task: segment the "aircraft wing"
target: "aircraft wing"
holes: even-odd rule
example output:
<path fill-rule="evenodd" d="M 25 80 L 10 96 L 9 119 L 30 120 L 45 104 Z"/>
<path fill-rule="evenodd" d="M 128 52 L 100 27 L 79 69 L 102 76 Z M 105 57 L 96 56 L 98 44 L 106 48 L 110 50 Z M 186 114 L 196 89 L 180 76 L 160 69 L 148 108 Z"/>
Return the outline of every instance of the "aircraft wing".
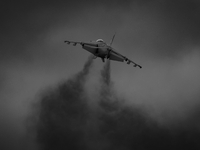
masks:
<path fill-rule="evenodd" d="M 133 63 L 134 65 L 132 66 L 142 68 L 142 66 L 138 64 L 127 58 L 124 59 L 127 60 L 127 64 Z"/>
<path fill-rule="evenodd" d="M 66 40 L 65 42 L 64 40 L 64 43 L 71 44 L 72 42 L 73 46 L 76 46 L 78 44 L 82 45 L 83 43 L 84 42 L 80 42 L 70 41 Z"/>
<path fill-rule="evenodd" d="M 128 64 L 133 63 L 134 65 L 132 66 L 142 68 L 142 66 L 136 63 L 124 56 L 114 50 L 112 49 L 114 48 L 110 49 L 111 54 L 110 52 L 111 56 L 112 54 L 112 53 L 119 56 L 124 59 L 127 63 Z"/>

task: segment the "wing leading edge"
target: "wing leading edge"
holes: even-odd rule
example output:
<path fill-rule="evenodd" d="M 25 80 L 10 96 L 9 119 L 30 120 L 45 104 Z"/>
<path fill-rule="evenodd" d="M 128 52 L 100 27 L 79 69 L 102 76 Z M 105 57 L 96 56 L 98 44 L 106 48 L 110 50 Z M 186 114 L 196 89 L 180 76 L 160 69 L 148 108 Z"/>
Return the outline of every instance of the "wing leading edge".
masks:
<path fill-rule="evenodd" d="M 72 42 L 73 46 L 76 46 L 78 44 L 82 45 L 84 43 L 80 42 L 70 41 L 67 40 L 63 42 L 66 42 L 64 43 L 71 44 Z"/>
<path fill-rule="evenodd" d="M 110 56 L 111 60 L 113 57 L 114 59 L 116 55 L 120 56 L 121 58 L 120 62 L 121 60 L 123 63 L 124 59 L 127 63 L 128 64 L 133 63 L 134 64 L 133 67 L 137 67 L 142 68 L 142 66 L 136 63 L 124 56 L 114 50 L 112 49 L 114 48 L 110 49 Z M 118 59 L 118 61 L 119 61 L 119 60 Z"/>

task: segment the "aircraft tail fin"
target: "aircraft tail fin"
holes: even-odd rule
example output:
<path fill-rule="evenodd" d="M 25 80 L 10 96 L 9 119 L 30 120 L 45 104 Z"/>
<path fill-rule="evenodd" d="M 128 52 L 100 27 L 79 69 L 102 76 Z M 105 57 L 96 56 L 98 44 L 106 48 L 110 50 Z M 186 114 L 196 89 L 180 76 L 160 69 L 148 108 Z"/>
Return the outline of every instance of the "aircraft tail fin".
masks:
<path fill-rule="evenodd" d="M 111 46 L 114 40 L 116 33 L 115 31 L 115 34 L 114 34 L 110 43 L 110 47 Z"/>

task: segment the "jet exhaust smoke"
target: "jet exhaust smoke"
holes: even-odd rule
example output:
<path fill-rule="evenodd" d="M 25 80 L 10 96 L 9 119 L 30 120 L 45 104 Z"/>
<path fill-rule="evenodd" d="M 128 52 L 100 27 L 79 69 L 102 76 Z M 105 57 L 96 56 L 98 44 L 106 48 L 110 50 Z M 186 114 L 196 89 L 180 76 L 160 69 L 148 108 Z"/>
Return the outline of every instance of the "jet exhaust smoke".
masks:
<path fill-rule="evenodd" d="M 86 62 L 84 66 L 82 71 L 77 74 L 72 78 L 68 80 L 63 84 L 59 85 L 57 89 L 53 91 L 49 91 L 45 96 L 43 96 L 40 102 L 40 108 L 39 112 L 38 121 L 36 124 L 36 139 L 43 149 L 53 150 L 54 149 L 80 149 L 85 144 L 81 140 L 83 135 L 82 126 L 86 120 L 86 117 L 88 113 L 87 104 L 86 98 L 84 94 L 84 83 L 91 67 L 93 60 L 91 55 Z"/>
<path fill-rule="evenodd" d="M 110 61 L 108 58 L 108 60 L 104 66 L 103 70 L 101 71 L 101 75 L 103 82 L 101 83 L 104 83 L 109 86 L 110 84 Z"/>
<path fill-rule="evenodd" d="M 80 82 L 82 81 L 83 83 L 85 81 L 85 77 L 88 75 L 89 71 L 90 67 L 91 68 L 93 60 L 93 56 L 91 54 L 88 59 L 84 65 L 83 70 L 77 74 L 78 75 L 74 77 L 78 79 L 75 79 Z"/>
<path fill-rule="evenodd" d="M 181 126 L 177 128 L 172 126 L 167 128 L 160 125 L 148 116 L 146 112 L 139 108 L 132 106 L 128 106 L 123 103 L 123 98 L 116 95 L 110 76 L 110 61 L 107 61 L 100 74 L 99 84 L 100 88 L 98 92 L 99 96 L 94 98 L 98 104 L 97 106 L 88 105 L 88 97 L 83 86 L 87 80 L 87 76 L 92 65 L 92 58 L 90 57 L 85 64 L 83 70 L 54 89 L 44 94 L 41 98 L 39 102 L 40 107 L 38 115 L 38 120 L 35 126 L 37 135 L 36 139 L 42 149 L 47 150 L 63 149 L 82 150 L 130 150 L 134 149 L 138 150 L 147 149 L 162 149 L 166 150 L 171 149 L 196 149 L 200 148 L 199 140 L 200 136 L 199 131 L 197 130 Z"/>
<path fill-rule="evenodd" d="M 99 93 L 100 94 L 99 97 L 99 105 L 105 110 L 109 112 L 111 111 L 111 112 L 115 110 L 116 108 L 117 110 L 116 106 L 118 102 L 117 98 L 114 93 L 113 88 L 113 84 L 111 80 L 110 73 L 110 60 L 108 60 L 101 71 L 101 76 L 99 82 L 101 83 L 100 88 L 101 86 Z"/>

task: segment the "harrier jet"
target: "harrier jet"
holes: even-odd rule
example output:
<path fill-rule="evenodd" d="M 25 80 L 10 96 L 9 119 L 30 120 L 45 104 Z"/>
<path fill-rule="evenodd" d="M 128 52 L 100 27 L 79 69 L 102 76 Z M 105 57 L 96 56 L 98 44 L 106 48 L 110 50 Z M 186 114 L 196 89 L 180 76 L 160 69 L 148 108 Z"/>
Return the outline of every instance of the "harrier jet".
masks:
<path fill-rule="evenodd" d="M 136 63 L 124 56 L 114 50 L 111 46 L 113 42 L 115 35 L 114 35 L 111 41 L 110 45 L 108 45 L 101 39 L 96 40 L 98 41 L 87 42 L 83 42 L 67 41 L 69 40 L 63 41 L 68 44 L 72 43 L 75 47 L 78 43 L 79 44 L 83 47 L 82 48 L 88 51 L 94 55 L 94 58 L 100 57 L 101 58 L 103 62 L 105 62 L 105 58 L 108 59 L 116 61 L 120 61 L 121 62 L 126 61 L 128 65 L 129 64 L 131 63 L 135 64 L 132 66 L 141 68 L 143 67 Z"/>

